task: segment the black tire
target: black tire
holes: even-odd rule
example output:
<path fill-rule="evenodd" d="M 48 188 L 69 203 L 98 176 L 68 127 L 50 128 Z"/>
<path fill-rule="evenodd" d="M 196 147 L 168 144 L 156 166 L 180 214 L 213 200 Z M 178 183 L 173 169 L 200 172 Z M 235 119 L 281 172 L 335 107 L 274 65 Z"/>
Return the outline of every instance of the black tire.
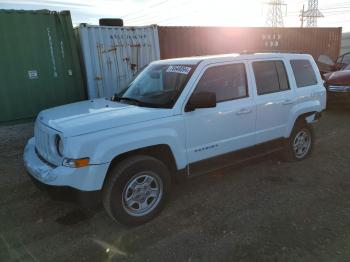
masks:
<path fill-rule="evenodd" d="M 311 154 L 314 146 L 314 134 L 313 127 L 309 124 L 301 122 L 298 122 L 294 127 L 290 136 L 287 140 L 285 144 L 285 146 L 283 154 L 283 159 L 286 161 L 299 161 L 304 159 L 310 157 Z M 307 149 L 306 149 L 304 153 L 298 155 L 296 151 L 295 149 L 294 151 L 294 143 L 296 140 L 298 135 L 302 134 L 303 132 L 307 135 L 310 141 L 309 140 L 309 145 Z"/>
<path fill-rule="evenodd" d="M 111 169 L 107 180 L 103 189 L 103 204 L 108 214 L 115 220 L 125 225 L 132 226 L 140 225 L 149 221 L 159 214 L 163 208 L 170 190 L 171 181 L 169 171 L 162 161 L 149 156 L 140 155 L 128 158 L 122 161 Z M 155 180 L 147 187 L 151 190 L 157 190 L 152 188 L 152 185 L 161 189 L 158 197 L 153 197 L 148 195 L 149 192 L 144 193 L 139 193 L 144 187 L 146 177 L 150 177 Z M 147 206 L 149 201 L 152 208 L 145 214 L 136 214 L 138 208 L 141 209 L 141 204 L 146 202 Z M 129 191 L 131 194 L 130 199 L 135 202 L 134 206 L 128 207 L 125 197 Z M 138 202 L 134 201 L 136 197 Z M 142 182 L 142 177 L 145 181 Z M 138 179 L 141 179 L 141 184 Z"/>

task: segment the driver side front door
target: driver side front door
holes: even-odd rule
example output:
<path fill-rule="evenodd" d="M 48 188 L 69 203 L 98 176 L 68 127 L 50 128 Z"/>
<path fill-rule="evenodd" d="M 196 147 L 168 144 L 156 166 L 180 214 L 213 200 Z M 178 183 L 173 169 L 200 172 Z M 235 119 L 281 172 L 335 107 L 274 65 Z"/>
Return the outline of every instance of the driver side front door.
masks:
<path fill-rule="evenodd" d="M 185 112 L 186 142 L 190 174 L 197 174 L 230 165 L 234 160 L 228 153 L 241 149 L 249 147 L 255 144 L 255 125 L 256 109 L 254 101 L 251 95 L 251 91 L 246 72 L 246 63 L 234 63 L 230 64 L 218 65 L 207 67 L 202 74 L 193 92 L 215 92 L 217 100 L 216 107 L 212 108 L 196 109 L 190 112 Z"/>

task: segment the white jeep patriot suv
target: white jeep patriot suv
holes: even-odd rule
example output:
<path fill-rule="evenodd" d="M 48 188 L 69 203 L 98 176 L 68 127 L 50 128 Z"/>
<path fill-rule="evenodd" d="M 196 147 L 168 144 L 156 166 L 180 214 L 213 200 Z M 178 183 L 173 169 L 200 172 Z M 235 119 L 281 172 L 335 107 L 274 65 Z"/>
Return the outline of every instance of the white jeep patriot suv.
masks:
<path fill-rule="evenodd" d="M 152 62 L 123 90 L 110 99 L 97 99 L 70 104 L 42 111 L 37 117 L 35 125 L 35 136 L 28 141 L 24 153 L 24 160 L 27 171 L 35 180 L 52 187 L 63 186 L 83 191 L 101 191 L 104 207 L 112 218 L 125 224 L 136 225 L 150 220 L 160 212 L 170 191 L 171 180 L 175 174 L 196 175 L 231 165 L 253 157 L 281 150 L 289 161 L 305 159 L 311 152 L 314 139 L 311 124 L 318 120 L 326 104 L 326 91 L 316 64 L 311 56 L 306 54 L 265 53 L 240 55 L 236 54 L 163 60 Z"/>

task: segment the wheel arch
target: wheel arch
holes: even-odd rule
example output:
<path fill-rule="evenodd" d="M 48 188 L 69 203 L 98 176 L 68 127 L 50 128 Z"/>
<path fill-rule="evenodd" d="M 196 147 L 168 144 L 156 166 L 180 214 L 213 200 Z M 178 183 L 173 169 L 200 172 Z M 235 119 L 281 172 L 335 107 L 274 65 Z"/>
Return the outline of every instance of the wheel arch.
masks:
<path fill-rule="evenodd" d="M 287 127 L 285 131 L 285 138 L 289 137 L 296 123 L 301 121 L 305 121 L 305 123 L 309 123 L 311 119 L 306 119 L 311 116 L 322 111 L 322 107 L 321 106 L 320 101 L 314 100 L 316 101 L 305 101 L 301 103 L 298 103 L 292 107 L 289 117 Z"/>
<path fill-rule="evenodd" d="M 156 144 L 158 145 L 154 145 L 141 148 L 122 153 L 122 154 L 115 156 L 112 160 L 107 171 L 107 173 L 105 177 L 103 185 L 105 184 L 108 179 L 110 172 L 109 172 L 113 167 L 117 165 L 122 161 L 130 157 L 138 155 L 145 155 L 153 157 L 161 161 L 168 167 L 170 174 L 175 174 L 178 170 L 178 169 L 174 155 L 169 145 L 165 144 Z"/>
<path fill-rule="evenodd" d="M 294 125 L 295 127 L 295 124 L 299 123 L 306 124 L 310 121 L 307 120 L 308 117 L 317 113 L 317 111 L 314 111 L 310 112 L 304 113 L 300 115 L 295 119 L 293 127 Z"/>
<path fill-rule="evenodd" d="M 285 137 L 289 137 L 292 132 L 293 128 L 298 124 L 302 124 L 304 125 L 308 124 L 308 122 L 307 118 L 317 113 L 317 111 L 309 111 L 311 112 L 300 113 L 302 114 L 298 115 L 295 116 L 293 121 L 288 130 L 287 136 Z"/>

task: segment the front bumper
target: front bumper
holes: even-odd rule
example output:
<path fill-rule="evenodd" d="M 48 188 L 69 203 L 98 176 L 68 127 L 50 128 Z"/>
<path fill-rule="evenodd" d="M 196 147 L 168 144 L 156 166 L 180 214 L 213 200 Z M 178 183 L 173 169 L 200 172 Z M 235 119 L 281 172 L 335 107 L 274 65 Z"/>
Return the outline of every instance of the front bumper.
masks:
<path fill-rule="evenodd" d="M 102 164 L 96 165 L 90 165 L 86 167 L 78 168 L 73 168 L 62 166 L 56 166 L 58 167 L 51 166 L 44 162 L 40 159 L 35 151 L 35 138 L 31 138 L 28 142 L 25 148 L 23 157 L 25 166 L 29 174 L 35 179 L 44 184 L 54 186 L 65 186 L 74 188 L 83 191 L 94 191 L 102 189 L 104 179 L 108 170 L 109 163 Z"/>
<path fill-rule="evenodd" d="M 346 93 L 350 94 L 350 86 L 328 86 L 327 91 L 330 93 Z"/>
<path fill-rule="evenodd" d="M 94 207 L 99 204 L 102 198 L 102 190 L 90 191 L 83 191 L 67 186 L 57 186 L 45 184 L 35 178 L 27 171 L 27 174 L 33 183 L 39 190 L 47 193 L 49 197 L 53 199 L 53 200 L 78 203 L 84 207 Z"/>

